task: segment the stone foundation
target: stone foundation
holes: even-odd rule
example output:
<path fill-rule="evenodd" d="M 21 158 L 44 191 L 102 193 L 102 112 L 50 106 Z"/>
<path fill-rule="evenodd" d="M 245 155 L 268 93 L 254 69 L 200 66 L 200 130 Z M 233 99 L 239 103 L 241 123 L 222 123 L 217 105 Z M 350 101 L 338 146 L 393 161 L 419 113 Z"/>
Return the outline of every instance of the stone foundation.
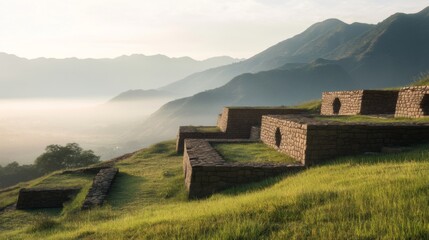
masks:
<path fill-rule="evenodd" d="M 101 170 L 95 177 L 92 185 L 86 197 L 82 206 L 83 210 L 92 208 L 93 207 L 102 205 L 105 199 L 118 172 L 118 168 L 107 168 Z"/>
<path fill-rule="evenodd" d="M 309 110 L 298 109 L 294 109 L 283 107 L 254 107 L 256 108 L 248 107 L 225 107 L 218 119 L 217 126 L 220 130 L 220 132 L 198 132 L 196 127 L 188 126 L 180 126 L 176 142 L 176 151 L 179 153 L 183 152 L 184 144 L 184 139 L 247 139 L 251 137 L 251 127 L 260 127 L 261 121 L 263 115 L 272 114 L 280 115 L 287 114 L 296 114 L 307 113 Z"/>
<path fill-rule="evenodd" d="M 48 188 L 50 189 L 44 188 L 24 188 L 19 191 L 19 195 L 18 200 L 16 205 L 16 209 L 27 209 L 50 208 L 62 208 L 64 203 L 72 199 L 80 190 L 80 188 Z"/>
<path fill-rule="evenodd" d="M 416 118 L 425 116 L 429 116 L 429 86 L 420 86 L 418 87 L 407 87 L 400 90 L 397 104 L 396 109 L 395 117 L 405 117 Z"/>
<path fill-rule="evenodd" d="M 299 160 L 306 165 L 318 164 L 326 160 L 341 156 L 360 154 L 367 152 L 380 152 L 383 147 L 387 147 L 406 146 L 414 144 L 418 144 L 429 141 L 429 124 L 425 123 L 346 123 L 321 120 L 317 120 L 311 117 L 305 117 L 297 115 L 264 116 L 261 129 L 261 140 L 266 144 L 274 148 Z"/>
<path fill-rule="evenodd" d="M 399 91 L 394 90 L 390 91 L 376 90 L 357 90 L 354 91 L 323 92 L 322 97 L 321 115 L 364 115 L 387 114 L 394 115 Z"/>
<path fill-rule="evenodd" d="M 286 173 L 293 173 L 304 169 L 304 166 L 300 164 L 287 164 L 265 163 L 232 163 L 226 162 L 210 144 L 211 140 L 197 139 L 186 139 L 183 160 L 183 167 L 185 178 L 185 184 L 189 194 L 189 198 L 202 198 L 207 197 L 216 192 L 235 186 L 247 183 L 255 182 Z M 229 140 L 212 140 L 217 142 L 224 142 Z M 233 142 L 239 142 L 243 140 L 237 140 Z"/>

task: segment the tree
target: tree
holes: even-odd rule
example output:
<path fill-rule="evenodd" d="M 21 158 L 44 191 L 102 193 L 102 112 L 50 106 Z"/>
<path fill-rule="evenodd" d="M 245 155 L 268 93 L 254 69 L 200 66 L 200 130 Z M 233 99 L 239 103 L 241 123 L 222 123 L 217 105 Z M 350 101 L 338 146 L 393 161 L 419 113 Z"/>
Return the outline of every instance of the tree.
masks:
<path fill-rule="evenodd" d="M 41 174 L 39 170 L 33 165 L 22 165 L 20 166 L 17 162 L 13 162 L 11 163 L 10 163 L 4 167 L 3 168 L 0 164 L 0 188 L 7 187 L 11 186 L 15 184 L 23 181 L 27 181 L 38 177 L 42 175 Z"/>
<path fill-rule="evenodd" d="M 61 169 L 68 168 L 84 167 L 98 162 L 100 161 L 100 157 L 95 155 L 92 150 L 84 150 L 76 143 L 69 143 L 65 146 L 57 145 L 51 145 L 47 146 L 44 153 L 38 157 L 35 161 L 35 166 L 43 172 L 49 172 Z"/>

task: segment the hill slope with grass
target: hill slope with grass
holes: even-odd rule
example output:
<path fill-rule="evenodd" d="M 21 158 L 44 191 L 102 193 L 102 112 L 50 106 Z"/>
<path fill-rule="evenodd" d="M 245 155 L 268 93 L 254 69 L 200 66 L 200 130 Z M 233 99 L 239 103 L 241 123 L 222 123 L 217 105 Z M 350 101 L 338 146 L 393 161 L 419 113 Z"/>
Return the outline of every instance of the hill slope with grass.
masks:
<path fill-rule="evenodd" d="M 335 159 L 323 165 L 314 167 L 294 175 L 286 175 L 218 193 L 207 199 L 195 201 L 187 201 L 183 182 L 182 157 L 175 153 L 174 141 L 160 143 L 138 152 L 131 157 L 116 163 L 120 171 L 104 207 L 84 212 L 77 211 L 76 207 L 82 199 L 82 193 L 62 210 L 4 211 L 0 213 L 0 239 L 7 239 L 423 239 L 429 235 L 429 149 L 429 145 L 418 146 L 407 152 L 391 154 L 365 155 Z M 5 192 L 0 192 L 0 198 L 4 197 Z M 51 177 L 46 175 L 45 180 Z"/>

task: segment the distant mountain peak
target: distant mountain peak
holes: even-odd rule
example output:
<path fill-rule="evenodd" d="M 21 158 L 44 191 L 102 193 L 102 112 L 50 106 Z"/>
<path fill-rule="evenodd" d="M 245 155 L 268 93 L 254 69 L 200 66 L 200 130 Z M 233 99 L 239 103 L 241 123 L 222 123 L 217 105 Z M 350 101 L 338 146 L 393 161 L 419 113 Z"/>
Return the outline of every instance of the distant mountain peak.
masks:
<path fill-rule="evenodd" d="M 429 6 L 425 8 L 416 14 L 422 15 L 429 16 Z"/>

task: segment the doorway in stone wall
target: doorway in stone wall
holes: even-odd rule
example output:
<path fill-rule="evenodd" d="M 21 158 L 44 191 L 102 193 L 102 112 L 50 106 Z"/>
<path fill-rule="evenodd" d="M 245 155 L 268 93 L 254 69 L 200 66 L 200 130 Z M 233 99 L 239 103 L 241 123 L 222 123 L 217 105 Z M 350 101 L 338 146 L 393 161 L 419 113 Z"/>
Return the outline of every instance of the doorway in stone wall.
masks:
<path fill-rule="evenodd" d="M 425 115 L 425 116 L 429 115 L 429 94 L 425 94 L 420 104 L 420 108 L 422 109 L 423 115 Z"/>
<path fill-rule="evenodd" d="M 333 114 L 339 114 L 341 107 L 341 102 L 339 98 L 335 98 L 333 102 Z"/>
<path fill-rule="evenodd" d="M 281 133 L 280 128 L 277 128 L 275 134 L 275 143 L 278 148 L 280 147 L 282 139 L 282 137 Z"/>

